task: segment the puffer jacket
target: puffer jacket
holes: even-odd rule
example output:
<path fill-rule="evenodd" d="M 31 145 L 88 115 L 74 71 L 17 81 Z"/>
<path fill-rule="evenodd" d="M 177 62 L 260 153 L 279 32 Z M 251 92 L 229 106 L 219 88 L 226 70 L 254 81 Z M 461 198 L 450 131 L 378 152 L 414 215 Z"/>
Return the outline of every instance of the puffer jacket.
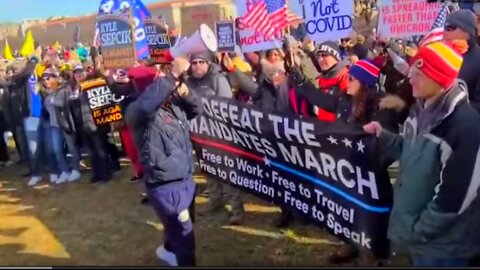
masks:
<path fill-rule="evenodd" d="M 210 63 L 209 69 L 206 75 L 202 78 L 196 78 L 189 76 L 186 81 L 186 85 L 198 95 L 203 96 L 214 96 L 226 98 L 233 98 L 233 93 L 231 87 L 225 75 L 222 74 L 219 66 L 213 63 Z"/>
<path fill-rule="evenodd" d="M 193 91 L 189 91 L 188 95 L 181 97 L 173 94 L 175 87 L 175 81 L 171 75 L 158 79 L 151 85 L 134 101 L 129 105 L 125 114 L 126 123 L 131 129 L 135 141 L 139 149 L 147 187 L 154 188 L 167 183 L 183 180 L 193 174 L 193 160 L 188 119 L 192 119 L 201 113 L 202 105 L 199 96 Z"/>
<path fill-rule="evenodd" d="M 404 125 L 404 132 L 403 136 L 393 134 L 387 131 L 382 131 L 379 140 L 382 156 L 398 159 L 401 165 L 397 180 L 394 185 L 394 202 L 391 214 L 388 235 L 396 251 L 408 250 L 411 255 L 426 258 L 470 258 L 480 253 L 480 201 L 477 195 L 480 179 L 480 117 L 468 101 L 465 84 L 459 81 L 428 107 L 424 109 L 424 104 L 417 104 L 412 110 Z"/>

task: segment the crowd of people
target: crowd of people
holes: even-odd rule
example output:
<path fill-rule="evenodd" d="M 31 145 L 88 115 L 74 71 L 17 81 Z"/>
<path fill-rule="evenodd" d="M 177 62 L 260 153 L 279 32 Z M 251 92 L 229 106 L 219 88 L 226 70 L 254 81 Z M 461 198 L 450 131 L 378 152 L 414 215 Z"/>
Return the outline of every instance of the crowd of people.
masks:
<path fill-rule="evenodd" d="M 126 70 L 108 70 L 103 67 L 101 56 L 92 49 L 92 61 L 62 64 L 59 58 L 46 53 L 30 57 L 22 64 L 16 63 L 8 67 L 0 83 L 1 95 L 0 134 L 11 131 L 22 164 L 28 167 L 29 187 L 41 183 L 46 172 L 51 183 L 56 184 L 78 181 L 84 173 L 84 158 L 92 166 L 90 182 L 95 183 L 109 182 L 120 168 L 119 159 L 124 152 L 131 161 L 133 169 L 131 181 L 145 181 L 147 198 L 164 225 L 164 244 L 157 249 L 157 256 L 170 265 L 195 266 L 194 198 L 197 191 L 193 178 L 194 166 L 188 121 L 203 112 L 199 96 L 217 96 L 251 104 L 269 112 L 276 112 L 331 123 L 347 125 L 377 136 L 381 150 L 382 165 L 385 170 L 395 161 L 400 160 L 400 172 L 393 187 L 393 203 L 388 234 L 391 252 L 407 252 L 415 266 L 467 266 L 480 252 L 480 201 L 477 194 L 480 183 L 479 159 L 480 133 L 480 58 L 475 15 L 467 10 L 459 10 L 447 16 L 443 39 L 420 45 L 406 41 L 364 36 L 315 44 L 307 38 L 299 41 L 287 35 L 283 48 L 242 54 L 202 52 L 176 58 L 166 57 L 166 63 L 144 59 Z M 126 97 L 121 104 L 125 121 L 106 126 L 97 127 L 91 115 L 87 100 L 80 90 L 80 82 L 99 77 L 105 78 L 112 92 Z M 214 179 L 207 179 L 207 188 L 202 195 L 209 197 L 208 208 L 199 215 L 208 215 L 223 209 L 226 200 L 232 208 L 229 224 L 240 225 L 245 217 L 243 195 L 239 190 Z M 379 266 L 384 259 L 345 243 L 329 257 L 330 263 L 341 263 L 355 259 L 362 266 Z M 287 209 L 282 209 L 273 226 L 286 228 L 296 216 Z M 0 139 L 0 166 L 10 166 L 11 162 L 5 141 Z M 122 151 L 111 141 L 114 133 L 120 134 Z M 40 65 L 44 67 L 41 73 L 37 72 Z"/>

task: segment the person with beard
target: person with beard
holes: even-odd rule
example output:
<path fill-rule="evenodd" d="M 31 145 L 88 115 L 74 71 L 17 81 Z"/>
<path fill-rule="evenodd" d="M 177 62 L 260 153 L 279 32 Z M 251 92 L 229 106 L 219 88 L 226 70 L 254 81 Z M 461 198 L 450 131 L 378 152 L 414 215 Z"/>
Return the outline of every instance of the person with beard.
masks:
<path fill-rule="evenodd" d="M 190 56 L 190 64 L 189 75 L 186 81 L 186 84 L 190 90 L 203 97 L 213 96 L 231 99 L 233 96 L 233 91 L 226 77 L 222 74 L 219 66 L 212 62 L 212 54 L 208 51 L 195 53 Z M 207 188 L 209 192 L 209 200 L 206 213 L 216 212 L 223 208 L 223 204 L 222 199 L 224 190 L 227 194 L 228 200 L 232 208 L 232 213 L 229 220 L 230 224 L 240 224 L 244 215 L 244 208 L 240 190 L 229 185 L 221 183 L 221 181 L 207 177 Z"/>

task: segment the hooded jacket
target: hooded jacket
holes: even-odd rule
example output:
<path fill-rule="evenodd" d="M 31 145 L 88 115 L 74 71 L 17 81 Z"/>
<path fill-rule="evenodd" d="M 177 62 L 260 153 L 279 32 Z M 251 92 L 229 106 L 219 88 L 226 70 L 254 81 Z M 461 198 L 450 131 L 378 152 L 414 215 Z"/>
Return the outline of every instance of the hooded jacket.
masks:
<path fill-rule="evenodd" d="M 384 130 L 379 137 L 382 157 L 397 159 L 401 165 L 397 180 L 394 185 L 394 204 L 391 212 L 388 235 L 397 251 L 408 250 L 411 255 L 427 258 L 470 258 L 480 253 L 480 201 L 477 194 L 480 183 L 480 117 L 468 102 L 465 83 L 458 82 L 427 107 L 420 102 L 412 108 L 410 115 L 405 122 L 403 135 L 396 135 Z"/>

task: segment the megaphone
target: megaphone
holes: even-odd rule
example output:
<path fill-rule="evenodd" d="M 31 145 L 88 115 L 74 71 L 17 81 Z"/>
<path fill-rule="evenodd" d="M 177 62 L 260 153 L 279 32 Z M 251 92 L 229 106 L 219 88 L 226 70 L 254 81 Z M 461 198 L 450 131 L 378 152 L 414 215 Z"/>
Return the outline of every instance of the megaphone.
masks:
<path fill-rule="evenodd" d="M 217 51 L 217 40 L 215 34 L 209 26 L 205 24 L 201 24 L 199 30 L 195 32 L 192 36 L 182 41 L 174 47 L 170 48 L 170 52 L 173 57 L 186 56 L 194 53 L 203 52 L 209 50 L 213 52 Z"/>

